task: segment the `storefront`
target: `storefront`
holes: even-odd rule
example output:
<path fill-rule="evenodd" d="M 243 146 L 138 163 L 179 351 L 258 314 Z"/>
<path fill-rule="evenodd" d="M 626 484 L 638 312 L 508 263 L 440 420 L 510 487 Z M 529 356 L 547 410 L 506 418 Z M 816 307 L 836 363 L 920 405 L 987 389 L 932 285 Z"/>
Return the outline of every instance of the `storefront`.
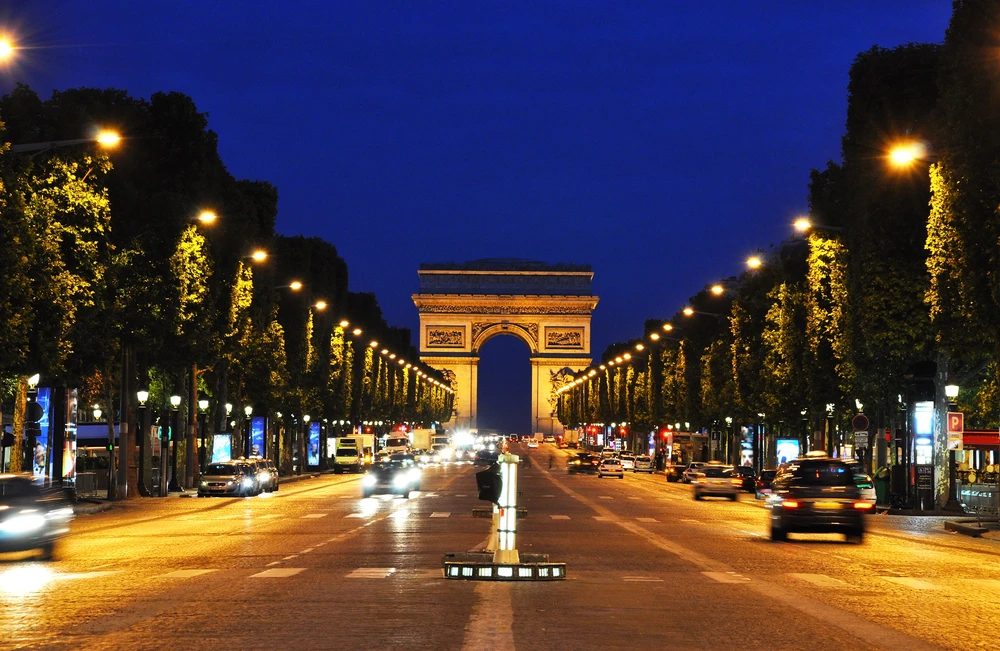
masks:
<path fill-rule="evenodd" d="M 1000 506 L 1000 432 L 993 430 L 969 430 L 963 434 L 963 450 L 956 452 L 957 497 L 960 502 L 970 511 L 991 510 L 995 512 Z"/>

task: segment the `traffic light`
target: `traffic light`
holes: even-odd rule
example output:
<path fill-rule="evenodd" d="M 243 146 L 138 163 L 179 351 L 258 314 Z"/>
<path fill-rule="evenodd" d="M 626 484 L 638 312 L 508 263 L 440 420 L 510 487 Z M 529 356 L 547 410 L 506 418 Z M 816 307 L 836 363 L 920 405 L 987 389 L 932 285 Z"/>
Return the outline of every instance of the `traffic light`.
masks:
<path fill-rule="evenodd" d="M 480 500 L 488 501 L 497 504 L 499 501 L 503 484 L 500 474 L 500 468 L 498 464 L 494 463 L 487 469 L 476 473 L 476 480 L 478 488 Z"/>
<path fill-rule="evenodd" d="M 114 452 L 115 443 L 109 442 L 106 447 L 110 454 Z"/>

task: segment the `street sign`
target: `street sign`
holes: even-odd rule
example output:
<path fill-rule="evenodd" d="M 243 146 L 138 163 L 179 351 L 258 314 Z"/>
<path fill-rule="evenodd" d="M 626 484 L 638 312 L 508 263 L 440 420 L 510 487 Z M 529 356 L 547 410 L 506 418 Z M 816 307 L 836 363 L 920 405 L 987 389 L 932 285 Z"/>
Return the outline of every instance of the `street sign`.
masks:
<path fill-rule="evenodd" d="M 869 440 L 869 431 L 855 431 L 854 433 L 855 447 L 860 449 L 861 448 L 868 448 Z"/>
<path fill-rule="evenodd" d="M 948 450 L 963 450 L 964 428 L 964 413 L 960 412 L 947 412 L 947 419 Z"/>
<path fill-rule="evenodd" d="M 852 420 L 853 429 L 857 432 L 857 431 L 867 432 L 869 425 L 869 419 L 863 414 L 857 414 Z"/>

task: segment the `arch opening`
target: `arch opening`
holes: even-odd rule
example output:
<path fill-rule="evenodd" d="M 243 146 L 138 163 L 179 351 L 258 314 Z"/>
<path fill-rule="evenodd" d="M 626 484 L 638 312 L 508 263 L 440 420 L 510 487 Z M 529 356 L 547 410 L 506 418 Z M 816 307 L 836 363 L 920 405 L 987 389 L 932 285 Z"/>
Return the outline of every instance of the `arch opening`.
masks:
<path fill-rule="evenodd" d="M 509 336 L 490 335 L 488 342 L 482 342 L 479 352 L 478 411 L 479 430 L 494 430 L 502 434 L 532 434 L 531 421 L 532 395 L 530 349 L 521 337 L 503 332 Z"/>

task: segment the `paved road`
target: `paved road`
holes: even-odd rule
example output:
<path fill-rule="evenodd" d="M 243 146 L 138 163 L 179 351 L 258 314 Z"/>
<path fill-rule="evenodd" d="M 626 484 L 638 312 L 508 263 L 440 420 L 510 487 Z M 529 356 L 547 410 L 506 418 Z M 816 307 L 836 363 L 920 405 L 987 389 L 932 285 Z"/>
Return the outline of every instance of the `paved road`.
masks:
<path fill-rule="evenodd" d="M 567 475 L 562 465 L 565 454 L 543 445 L 520 478 L 529 518 L 519 522 L 519 547 L 568 562 L 569 580 L 550 583 L 469 583 L 443 580 L 440 565 L 442 553 L 481 547 L 488 535 L 488 521 L 470 517 L 476 501 L 471 466 L 426 469 L 421 493 L 410 499 L 361 499 L 358 476 L 325 476 L 287 485 L 277 494 L 249 499 L 132 500 L 107 512 L 78 518 L 55 563 L 46 564 L 16 557 L 0 562 L 0 648 L 146 649 L 159 648 L 411 648 L 456 649 L 705 648 L 850 649 L 993 648 L 1000 632 L 1000 544 L 944 534 L 937 519 L 871 516 L 870 534 L 863 545 L 847 545 L 830 536 L 775 544 L 766 540 L 767 510 L 750 498 L 737 503 L 692 501 L 687 487 L 665 483 L 662 476 L 628 476 L 623 480 Z"/>

